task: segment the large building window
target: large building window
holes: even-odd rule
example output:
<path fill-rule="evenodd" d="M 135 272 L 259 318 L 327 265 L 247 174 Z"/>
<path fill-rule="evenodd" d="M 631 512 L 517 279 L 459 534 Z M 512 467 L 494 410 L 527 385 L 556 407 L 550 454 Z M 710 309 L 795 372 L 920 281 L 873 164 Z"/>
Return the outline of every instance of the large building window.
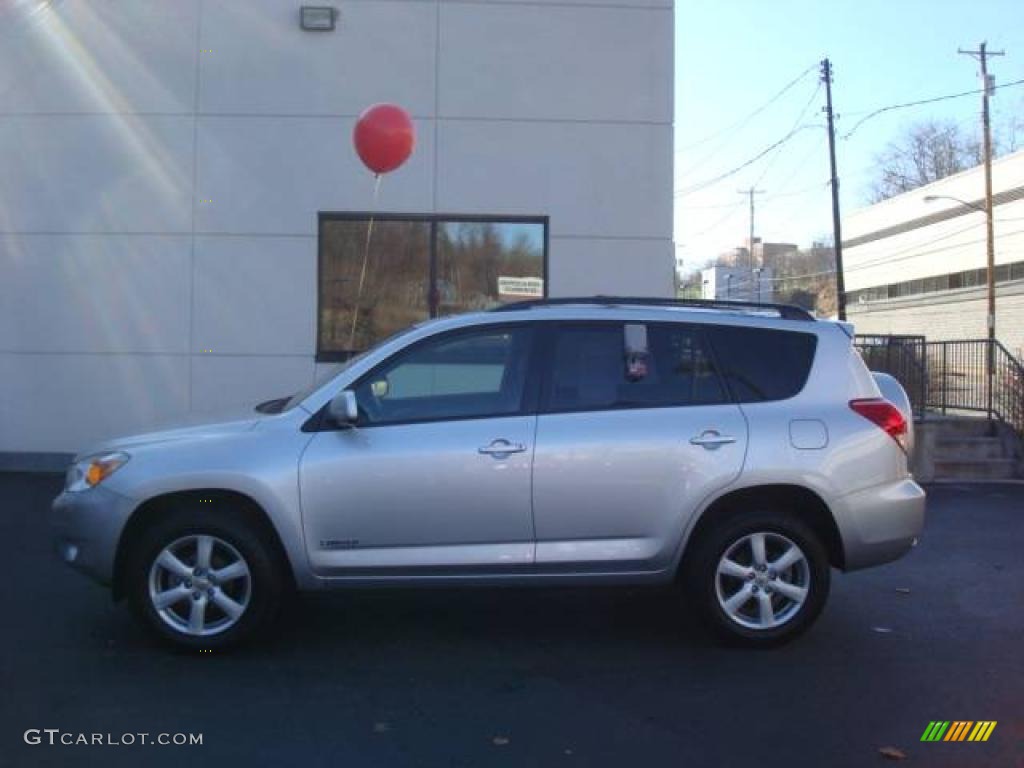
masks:
<path fill-rule="evenodd" d="M 987 284 L 987 269 L 981 268 L 939 275 L 931 277 L 849 291 L 846 295 L 848 304 L 860 304 L 891 299 L 911 297 L 951 290 L 982 287 Z M 1024 279 L 1024 260 L 996 266 L 993 281 L 998 284 Z"/>
<path fill-rule="evenodd" d="M 434 215 L 320 213 L 317 360 L 343 360 L 403 328 L 430 317 L 491 308 L 501 303 L 546 296 L 547 254 L 547 218 Z"/>

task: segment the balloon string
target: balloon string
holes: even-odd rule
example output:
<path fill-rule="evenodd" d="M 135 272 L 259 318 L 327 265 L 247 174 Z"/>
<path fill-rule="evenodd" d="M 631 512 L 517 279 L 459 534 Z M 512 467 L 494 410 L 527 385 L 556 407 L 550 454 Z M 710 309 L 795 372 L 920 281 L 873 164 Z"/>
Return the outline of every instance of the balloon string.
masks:
<path fill-rule="evenodd" d="M 350 352 L 354 352 L 354 342 L 367 266 L 372 233 L 375 219 L 372 212 L 368 222 L 362 262 L 356 300 L 354 307 L 348 347 Z M 375 174 L 372 211 L 376 210 L 382 177 L 381 174 Z"/>

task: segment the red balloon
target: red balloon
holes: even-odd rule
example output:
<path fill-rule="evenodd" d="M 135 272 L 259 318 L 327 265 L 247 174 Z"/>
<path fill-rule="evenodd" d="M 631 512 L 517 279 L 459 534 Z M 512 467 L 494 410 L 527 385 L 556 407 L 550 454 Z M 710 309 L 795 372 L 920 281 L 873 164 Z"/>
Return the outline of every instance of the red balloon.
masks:
<path fill-rule="evenodd" d="M 387 173 L 400 167 L 410 156 L 415 146 L 415 127 L 408 113 L 397 105 L 384 103 L 371 106 L 362 113 L 356 122 L 353 133 L 353 140 L 357 153 L 365 165 L 376 174 Z"/>

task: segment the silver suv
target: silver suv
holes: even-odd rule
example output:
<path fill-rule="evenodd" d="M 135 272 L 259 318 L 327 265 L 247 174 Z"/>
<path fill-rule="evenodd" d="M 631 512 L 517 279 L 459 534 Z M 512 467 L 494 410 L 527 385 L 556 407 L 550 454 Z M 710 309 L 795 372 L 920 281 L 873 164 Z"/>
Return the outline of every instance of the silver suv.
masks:
<path fill-rule="evenodd" d="M 897 559 L 913 546 L 923 527 L 925 496 L 907 471 L 912 423 L 904 409 L 881 397 L 879 387 L 852 345 L 850 328 L 786 306 L 594 298 L 535 301 L 423 323 L 375 346 L 308 391 L 263 404 L 246 418 L 113 440 L 76 457 L 53 509 L 54 540 L 60 558 L 125 596 L 146 625 L 176 644 L 194 648 L 225 647 L 268 627 L 288 591 L 378 585 L 570 585 L 678 583 L 689 604 L 726 640 L 753 646 L 777 645 L 808 629 L 827 601 L 831 569 L 852 570 Z"/>

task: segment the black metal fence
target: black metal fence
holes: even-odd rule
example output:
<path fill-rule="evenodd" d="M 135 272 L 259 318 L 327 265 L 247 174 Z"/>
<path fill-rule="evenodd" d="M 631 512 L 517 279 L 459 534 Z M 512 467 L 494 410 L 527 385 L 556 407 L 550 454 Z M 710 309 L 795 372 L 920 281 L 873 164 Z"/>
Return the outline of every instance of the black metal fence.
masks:
<path fill-rule="evenodd" d="M 886 372 L 898 379 L 907 391 L 917 418 L 921 418 L 926 408 L 942 412 L 965 411 L 984 413 L 987 418 L 1000 420 L 1012 426 L 1020 435 L 1024 436 L 1024 365 L 999 342 L 986 339 L 943 341 L 928 341 L 922 336 L 857 335 L 855 344 L 871 370 Z"/>
<path fill-rule="evenodd" d="M 927 342 L 928 397 L 927 406 L 944 412 L 961 410 L 980 412 L 1011 425 L 1019 434 L 1024 435 L 1024 366 L 1000 343 L 983 339 Z"/>
<path fill-rule="evenodd" d="M 916 418 L 921 418 L 927 405 L 928 395 L 928 361 L 925 337 L 912 335 L 856 335 L 855 344 L 870 370 L 884 372 L 894 376 L 902 385 L 907 392 Z"/>

